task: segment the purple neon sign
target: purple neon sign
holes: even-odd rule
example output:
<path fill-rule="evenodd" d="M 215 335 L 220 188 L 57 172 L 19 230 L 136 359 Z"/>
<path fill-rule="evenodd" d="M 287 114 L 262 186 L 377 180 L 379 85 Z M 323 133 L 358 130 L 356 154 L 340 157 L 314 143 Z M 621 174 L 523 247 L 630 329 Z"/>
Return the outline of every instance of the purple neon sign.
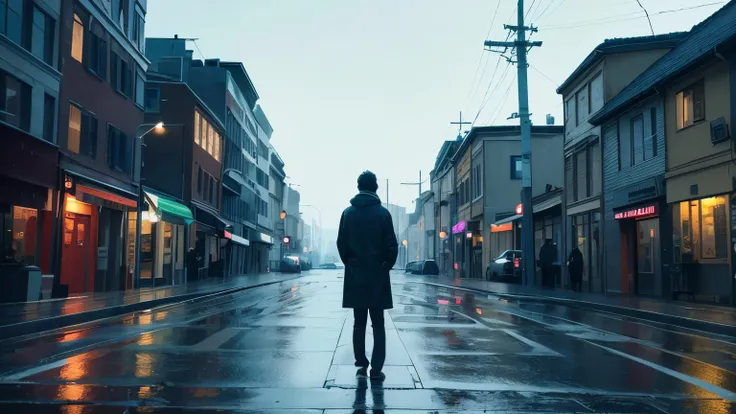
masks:
<path fill-rule="evenodd" d="M 464 233 L 466 226 L 466 222 L 464 221 L 460 221 L 452 227 L 452 234 Z"/>

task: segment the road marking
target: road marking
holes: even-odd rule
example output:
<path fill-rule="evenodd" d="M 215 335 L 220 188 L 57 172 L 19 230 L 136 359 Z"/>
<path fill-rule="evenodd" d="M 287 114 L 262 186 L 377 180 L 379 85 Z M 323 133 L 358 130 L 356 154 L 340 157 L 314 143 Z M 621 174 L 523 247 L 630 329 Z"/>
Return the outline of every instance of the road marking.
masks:
<path fill-rule="evenodd" d="M 518 340 L 532 347 L 535 353 L 542 353 L 553 356 L 557 356 L 562 357 L 562 355 L 543 345 L 537 342 L 531 340 L 517 333 L 510 329 L 500 329 L 504 332 Z"/>
<path fill-rule="evenodd" d="M 81 353 L 74 356 L 34 367 L 9 375 L 2 377 L 2 381 L 17 381 L 23 378 L 29 377 L 45 371 L 61 367 L 73 361 L 70 361 L 74 358 L 85 353 Z M 89 356 L 85 361 L 86 362 L 102 357 L 113 351 L 111 350 L 100 350 L 98 351 L 94 351 L 88 352 Z"/>
<path fill-rule="evenodd" d="M 710 383 L 704 380 L 694 377 L 685 374 L 662 366 L 632 355 L 586 340 L 583 340 L 590 344 L 603 349 L 616 355 L 629 359 L 686 382 L 701 388 L 731 402 L 736 402 L 736 393 L 727 390 Z"/>
<path fill-rule="evenodd" d="M 234 328 L 226 327 L 191 347 L 192 351 L 205 351 L 216 350 L 225 343 L 236 335 L 243 331 L 250 330 L 248 329 L 238 329 Z"/>

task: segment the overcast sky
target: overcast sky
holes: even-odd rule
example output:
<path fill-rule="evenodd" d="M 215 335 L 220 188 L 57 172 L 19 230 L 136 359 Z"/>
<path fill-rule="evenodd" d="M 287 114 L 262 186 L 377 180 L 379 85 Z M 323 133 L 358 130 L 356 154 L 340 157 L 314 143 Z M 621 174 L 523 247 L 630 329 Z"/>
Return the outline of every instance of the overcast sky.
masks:
<path fill-rule="evenodd" d="M 505 40 L 504 23 L 515 23 L 516 0 L 500 0 L 487 0 L 268 0 L 149 0 L 146 31 L 148 37 L 198 37 L 196 56 L 243 62 L 261 98 L 260 102 L 274 129 L 272 142 L 285 162 L 289 179 L 301 194 L 302 204 L 314 204 L 321 210 L 324 227 L 335 228 L 341 211 L 356 191 L 356 175 L 368 168 L 379 176 L 379 194 L 385 202 L 387 178 L 389 182 L 390 202 L 399 203 L 412 211 L 418 188 L 399 184 L 418 181 L 419 170 L 426 179 L 443 141 L 457 137 L 457 128 L 449 125 L 462 109 L 463 117 L 479 125 L 519 123 L 505 118 L 517 110 L 516 67 L 501 61 L 494 75 L 498 55 L 483 51 L 483 43 L 490 28 L 490 39 Z M 532 39 L 544 41 L 543 47 L 533 49 L 529 56 L 530 107 L 533 123 L 543 124 L 546 113 L 554 115 L 558 124 L 562 121 L 561 97 L 555 93 L 556 85 L 563 81 L 595 46 L 607 38 L 649 35 L 651 31 L 636 0 L 525 0 L 529 21 L 540 29 Z M 714 3 L 710 0 L 640 0 L 648 10 L 656 34 L 688 30 L 721 7 L 725 2 L 682 11 L 667 11 Z M 318 218 L 315 208 L 303 208 L 305 219 Z M 430 189 L 427 179 L 422 190 Z M 478 112 L 487 95 L 487 104 Z"/>

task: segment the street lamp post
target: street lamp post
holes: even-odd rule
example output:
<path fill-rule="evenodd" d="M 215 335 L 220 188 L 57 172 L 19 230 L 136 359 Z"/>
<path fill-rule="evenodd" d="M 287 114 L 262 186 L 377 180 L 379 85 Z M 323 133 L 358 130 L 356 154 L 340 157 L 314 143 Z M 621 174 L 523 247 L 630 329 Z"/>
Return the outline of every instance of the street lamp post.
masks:
<path fill-rule="evenodd" d="M 136 233 L 134 275 L 134 288 L 137 289 L 140 287 L 140 271 L 141 253 L 142 211 L 144 203 L 144 193 L 142 181 L 142 167 L 144 166 L 143 159 L 143 151 L 144 145 L 143 138 L 149 133 L 155 130 L 159 133 L 164 132 L 164 122 L 159 122 L 155 124 L 141 124 L 136 129 L 136 133 L 143 127 L 152 126 L 142 134 L 136 137 L 136 141 L 139 145 L 138 158 L 136 163 L 138 183 L 138 198 L 136 220 Z"/>

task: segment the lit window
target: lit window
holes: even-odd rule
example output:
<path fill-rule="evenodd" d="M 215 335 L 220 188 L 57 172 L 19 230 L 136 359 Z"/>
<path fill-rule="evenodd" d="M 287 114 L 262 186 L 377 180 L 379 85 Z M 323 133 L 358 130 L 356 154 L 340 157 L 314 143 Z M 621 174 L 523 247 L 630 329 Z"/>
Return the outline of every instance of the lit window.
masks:
<path fill-rule="evenodd" d="M 211 124 L 208 123 L 207 128 L 207 139 L 206 148 L 205 148 L 208 153 L 212 155 L 214 152 L 213 148 L 214 140 L 214 132 Z"/>
<path fill-rule="evenodd" d="M 83 59 L 83 51 L 84 31 L 84 27 L 81 19 L 75 12 L 74 19 L 72 38 L 72 45 L 71 54 L 73 58 L 81 63 Z"/>
<path fill-rule="evenodd" d="M 201 117 L 199 113 L 200 112 L 195 111 L 194 124 L 194 140 L 197 145 L 201 144 L 200 143 L 200 137 L 201 131 L 200 127 Z"/>
<path fill-rule="evenodd" d="M 74 105 L 70 105 L 68 138 L 67 147 L 71 151 L 78 154 L 80 151 L 81 127 L 81 122 L 82 114 L 81 109 Z"/>
<path fill-rule="evenodd" d="M 214 137 L 214 143 L 213 148 L 214 146 L 214 151 L 213 155 L 215 159 L 219 161 L 220 159 L 220 136 L 219 134 L 215 132 Z"/>
<path fill-rule="evenodd" d="M 676 95 L 677 123 L 677 128 L 680 129 L 687 127 L 705 119 L 704 108 L 704 82 L 701 80 L 684 89 Z"/>

